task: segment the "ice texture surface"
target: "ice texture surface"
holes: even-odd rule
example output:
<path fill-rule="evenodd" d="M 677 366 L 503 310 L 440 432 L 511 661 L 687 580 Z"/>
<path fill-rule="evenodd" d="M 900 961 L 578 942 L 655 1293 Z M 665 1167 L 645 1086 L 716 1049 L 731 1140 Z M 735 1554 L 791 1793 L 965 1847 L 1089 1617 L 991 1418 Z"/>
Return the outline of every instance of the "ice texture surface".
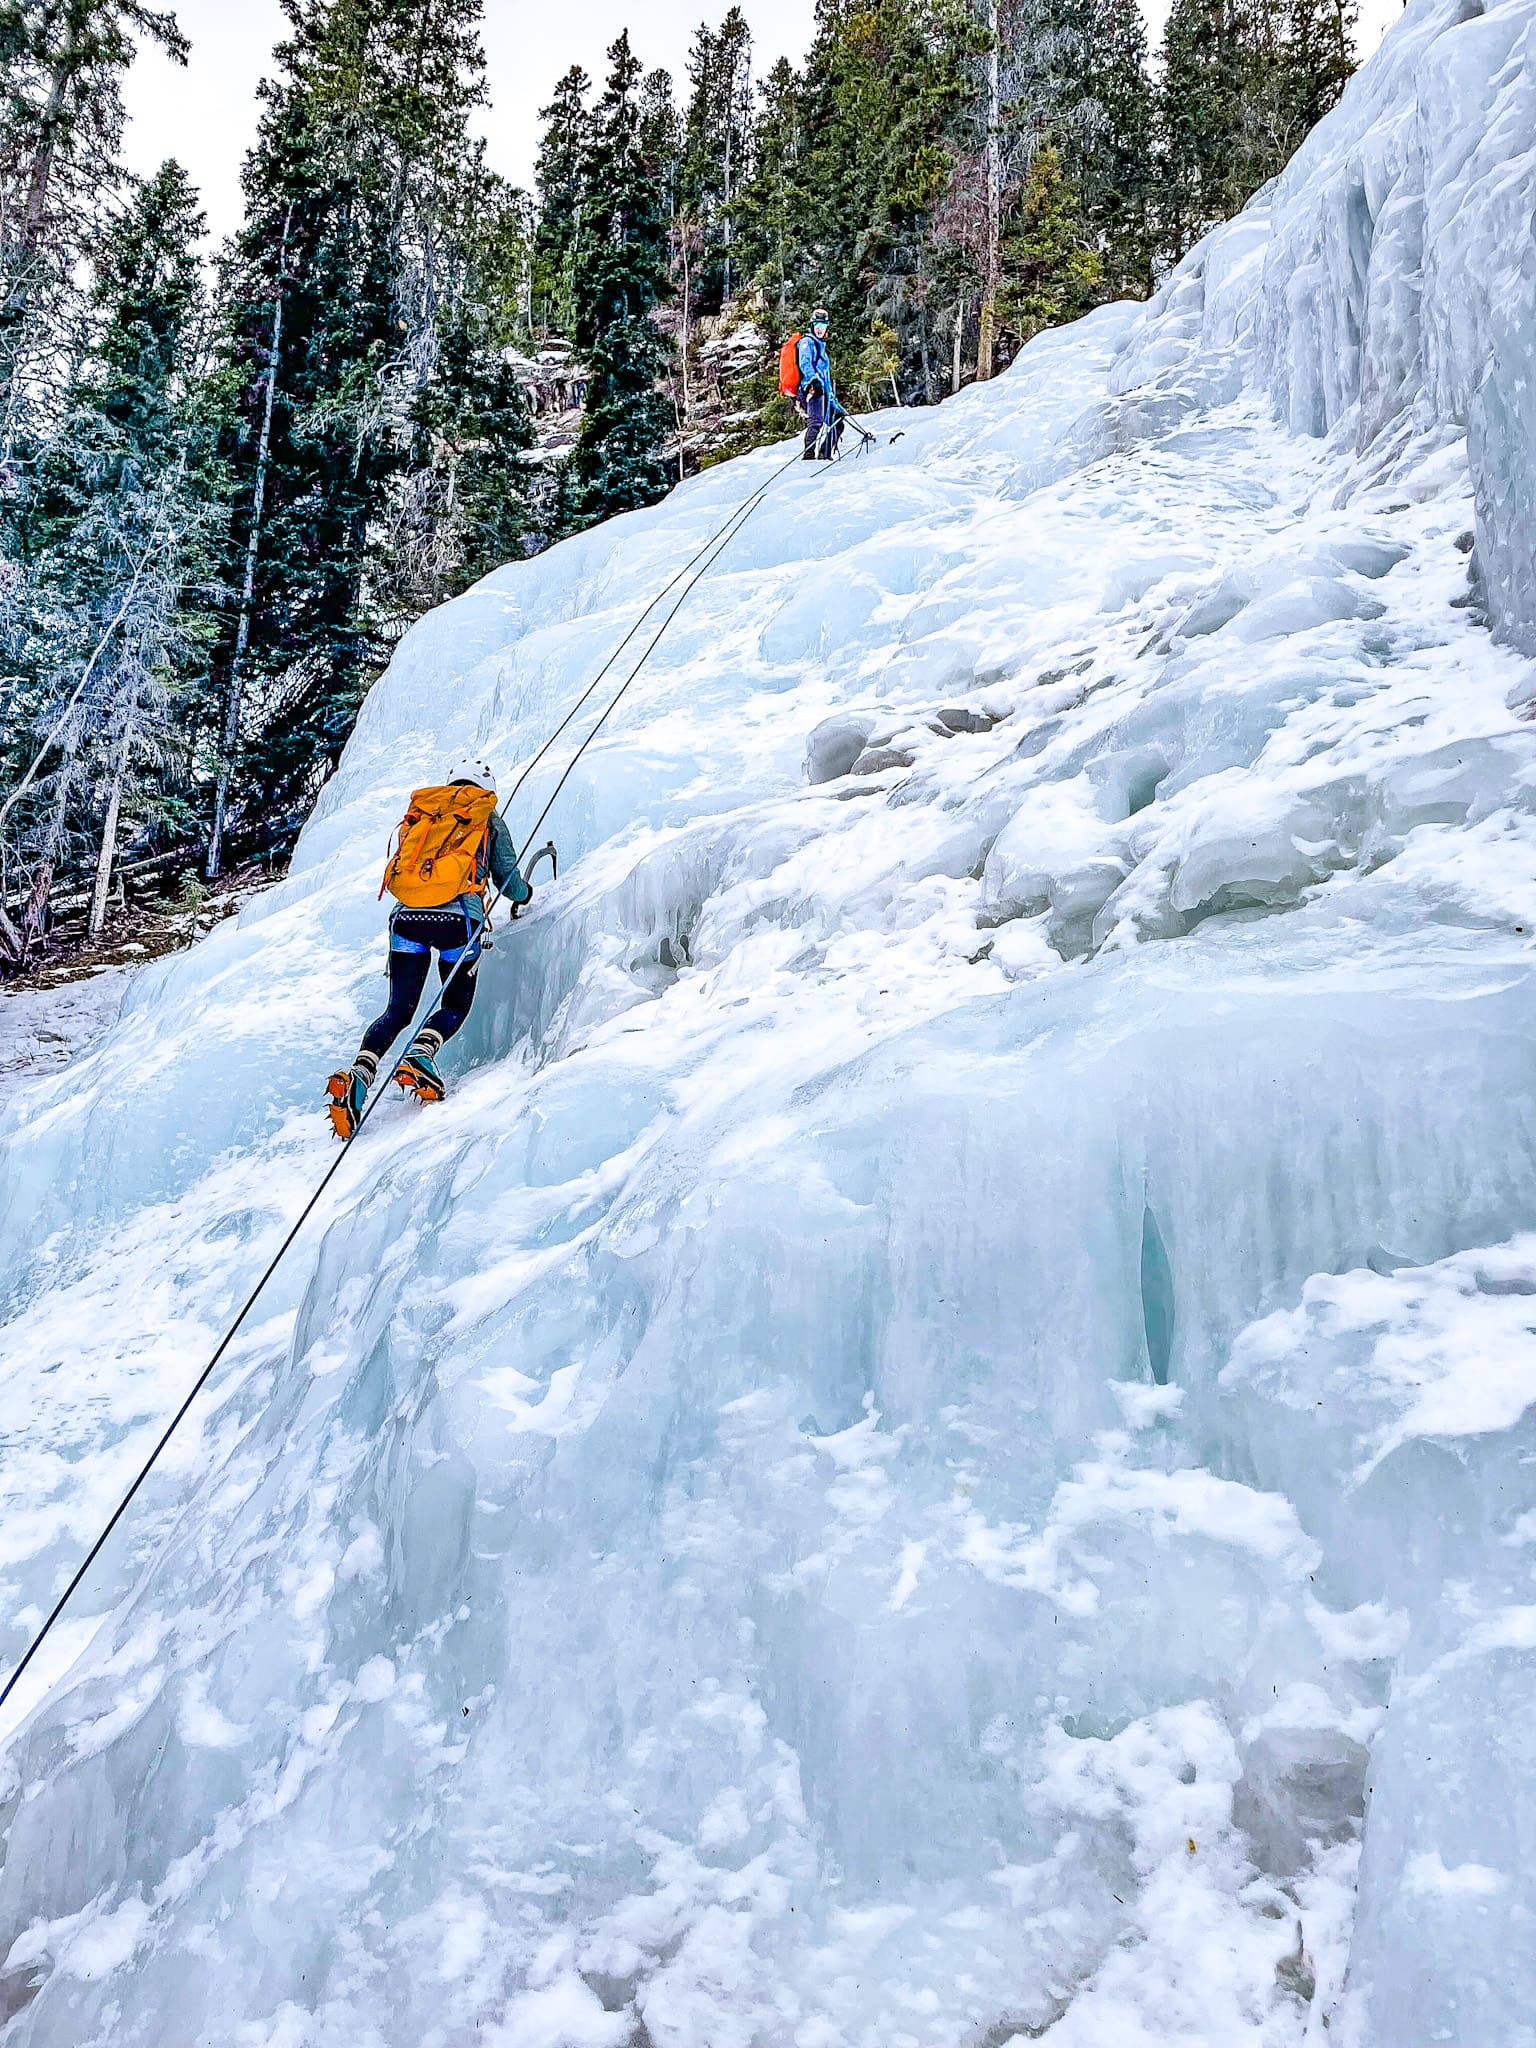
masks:
<path fill-rule="evenodd" d="M 1059 2048 L 1533 2048 L 1536 2005 L 1536 1243 L 1532 1231 L 1536 729 L 1531 723 L 1531 5 L 1417 0 L 1282 180 L 1194 254 L 1149 308 L 1116 307 L 1032 344 L 1006 376 L 929 412 L 881 418 L 879 452 L 781 481 L 694 595 L 561 798 L 562 879 L 497 939 L 440 1108 L 378 1113 L 0 1729 L 0 2037 L 8 2048 Z M 378 869 L 404 791 L 468 745 L 509 770 L 781 450 L 758 452 L 483 584 L 408 635 L 304 835 L 291 876 L 193 951 L 143 970 L 99 1048 L 10 1089 L 0 1119 L 0 1649 L 17 1654 L 332 1155 L 318 1088 L 382 998 Z"/>

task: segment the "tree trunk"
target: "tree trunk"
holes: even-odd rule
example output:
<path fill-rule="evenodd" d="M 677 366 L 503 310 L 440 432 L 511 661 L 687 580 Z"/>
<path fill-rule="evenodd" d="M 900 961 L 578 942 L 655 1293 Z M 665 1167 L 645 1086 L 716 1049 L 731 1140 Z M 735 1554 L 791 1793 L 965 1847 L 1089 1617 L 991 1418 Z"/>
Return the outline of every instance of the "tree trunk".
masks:
<path fill-rule="evenodd" d="M 37 146 L 30 169 L 20 242 L 23 255 L 28 258 L 35 254 L 41 242 L 56 150 L 61 126 L 64 95 L 75 68 L 75 49 L 71 43 L 62 54 L 51 79 L 49 95 L 39 123 Z"/>
<path fill-rule="evenodd" d="M 735 111 L 734 104 L 735 84 L 734 65 L 727 103 L 724 173 L 724 192 L 725 210 L 724 234 L 725 252 L 723 266 L 723 301 L 730 298 L 732 231 L 732 222 L 729 210 L 732 196 L 732 146 Z"/>
<path fill-rule="evenodd" d="M 73 38 L 69 39 L 52 72 L 49 93 L 39 119 L 36 144 L 28 172 L 17 232 L 11 284 L 0 313 L 0 324 L 5 336 L 5 347 L 0 352 L 0 393 L 5 409 L 5 457 L 11 459 L 14 428 L 13 399 L 17 359 L 22 346 L 19 333 L 28 318 L 32 295 L 34 266 L 41 246 L 53 168 L 62 123 L 65 92 L 76 66 Z"/>
<path fill-rule="evenodd" d="M 778 279 L 778 313 L 782 324 L 787 310 L 787 273 L 785 251 L 784 225 L 787 209 L 787 202 L 781 165 L 776 171 L 777 181 L 776 227 Z"/>
<path fill-rule="evenodd" d="M 1001 164 L 1000 60 L 997 0 L 988 0 L 987 14 L 991 45 L 987 59 L 986 231 L 985 278 L 980 308 L 977 362 L 977 381 L 989 380 L 993 373 L 996 330 L 996 303 L 1000 266 Z"/>
<path fill-rule="evenodd" d="M 952 393 L 957 393 L 961 387 L 963 339 L 966 309 L 966 300 L 962 297 L 956 304 L 954 324 L 952 378 Z"/>
<path fill-rule="evenodd" d="M 51 897 L 61 850 L 64 846 L 71 788 L 78 758 L 72 751 L 67 768 L 59 776 L 30 895 L 21 922 L 22 953 L 24 958 L 42 934 Z"/>
<path fill-rule="evenodd" d="M 691 314 L 691 275 L 689 255 L 689 223 L 685 220 L 680 238 L 683 267 L 682 341 L 681 354 L 682 404 L 684 425 L 691 423 L 691 401 L 688 358 Z"/>
<path fill-rule="evenodd" d="M 21 955 L 23 963 L 32 946 L 40 936 L 53 882 L 56 862 L 54 854 L 50 852 L 40 863 L 34 875 L 33 887 L 23 917 L 21 927 Z"/>
<path fill-rule="evenodd" d="M 88 922 L 88 936 L 92 939 L 99 937 L 105 921 L 116 847 L 124 774 L 124 761 L 127 749 L 125 744 L 119 750 L 112 776 Z"/>
<path fill-rule="evenodd" d="M 44 760 L 65 731 L 71 715 L 83 694 L 108 643 L 125 614 L 140 580 L 152 556 L 153 550 L 147 550 L 134 570 L 133 577 L 119 607 L 95 647 L 77 684 L 37 753 L 22 777 L 0 804 L 0 825 L 34 780 Z"/>
<path fill-rule="evenodd" d="M 927 282 L 922 254 L 920 250 L 917 271 L 918 288 L 917 295 L 919 364 L 924 404 L 933 404 L 933 391 L 930 362 L 928 300 Z"/>
<path fill-rule="evenodd" d="M 238 744 L 242 686 L 242 667 L 249 640 L 281 346 L 286 255 L 293 210 L 291 203 L 285 216 L 280 244 L 277 287 L 273 310 L 273 324 L 240 609 L 228 681 L 224 729 L 206 871 L 208 881 L 216 879 L 220 871 L 224 825 L 235 753 Z"/>

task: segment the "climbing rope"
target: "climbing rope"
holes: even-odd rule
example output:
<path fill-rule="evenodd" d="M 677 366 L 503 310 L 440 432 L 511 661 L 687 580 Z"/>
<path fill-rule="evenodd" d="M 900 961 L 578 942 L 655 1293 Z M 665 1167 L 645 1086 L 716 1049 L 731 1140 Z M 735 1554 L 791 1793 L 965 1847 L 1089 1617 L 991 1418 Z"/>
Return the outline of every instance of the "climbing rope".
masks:
<path fill-rule="evenodd" d="M 803 458 L 799 450 L 734 509 L 731 514 L 646 606 L 562 719 L 525 766 L 497 811 L 502 815 L 535 766 L 545 758 L 655 610 L 686 577 L 683 589 L 561 774 L 519 856 L 519 869 L 574 769 L 637 678 L 692 590 L 717 562 L 778 479 Z M 340 1170 L 352 1146 L 400 1068 L 398 1061 L 383 1085 L 374 1090 L 352 1132 L 316 1186 L 128 1488 L 0 1690 L 2 1709 L 153 1469 L 198 1396 L 226 1354 L 276 1270 Z M 454 964 L 434 1000 L 440 1002 L 463 967 L 479 955 L 477 947 Z M 494 884 L 486 902 L 487 921 L 502 893 Z"/>
<path fill-rule="evenodd" d="M 562 718 L 524 766 L 500 808 L 504 811 L 515 798 L 532 772 L 549 753 L 641 629 L 645 620 L 711 549 L 717 551 L 699 572 L 701 577 L 761 503 L 771 486 L 801 458 L 798 454 L 777 469 L 735 509 L 721 527 L 717 529 L 646 606 Z M 689 589 L 700 579 L 695 577 Z"/>
<path fill-rule="evenodd" d="M 693 559 L 695 563 L 710 547 L 716 548 L 710 558 L 690 581 L 663 620 L 628 676 L 616 691 L 588 734 L 576 748 L 533 827 L 519 857 L 519 867 L 581 759 L 617 708 L 695 585 L 720 558 L 775 481 L 803 459 L 803 453 L 798 453 L 771 475 Z M 876 437 L 840 409 L 839 416 L 849 421 L 861 437 L 859 453 L 876 443 Z M 556 730 L 555 738 L 563 731 L 595 687 L 594 680 Z M 548 751 L 549 741 L 524 769 L 507 800 L 517 794 L 533 765 Z M 633 636 L 637 628 L 633 628 L 600 672 L 597 681 L 608 671 L 617 655 Z M 642 620 L 676 584 L 679 578 L 675 577 L 640 616 Z M 826 432 L 825 426 L 818 435 L 817 450 L 823 445 Z M 821 469 L 815 482 L 830 472 L 826 469 Z"/>

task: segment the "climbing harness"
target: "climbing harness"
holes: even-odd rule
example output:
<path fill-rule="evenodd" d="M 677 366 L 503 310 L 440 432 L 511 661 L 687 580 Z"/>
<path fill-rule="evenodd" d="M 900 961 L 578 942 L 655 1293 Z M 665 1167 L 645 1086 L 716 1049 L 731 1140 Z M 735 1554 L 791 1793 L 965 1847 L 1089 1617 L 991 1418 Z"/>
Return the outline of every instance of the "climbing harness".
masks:
<path fill-rule="evenodd" d="M 566 765 L 519 855 L 518 868 L 526 877 L 547 856 L 558 879 L 558 858 L 553 839 L 540 848 L 527 869 L 528 853 L 576 766 L 624 698 L 696 584 L 713 567 L 775 483 L 802 459 L 798 450 L 745 499 L 648 604 L 524 768 L 500 809 L 503 814 L 534 768 L 545 757 L 643 627 L 645 621 L 685 578 L 689 579 L 634 664 Z M 327 1191 L 376 1106 L 387 1094 L 387 1085 L 371 1093 L 352 1130 L 333 1159 L 101 1531 L 54 1604 L 0 1691 L 2 1709 L 140 1490 L 198 1396 L 229 1349 L 276 1270 Z M 440 1001 L 467 961 L 463 955 L 443 981 L 436 999 Z M 410 1056 L 409 1049 L 383 1079 L 396 1081 Z M 494 885 L 484 898 L 487 915 L 501 897 Z M 861 449 L 875 438 L 860 427 Z"/>

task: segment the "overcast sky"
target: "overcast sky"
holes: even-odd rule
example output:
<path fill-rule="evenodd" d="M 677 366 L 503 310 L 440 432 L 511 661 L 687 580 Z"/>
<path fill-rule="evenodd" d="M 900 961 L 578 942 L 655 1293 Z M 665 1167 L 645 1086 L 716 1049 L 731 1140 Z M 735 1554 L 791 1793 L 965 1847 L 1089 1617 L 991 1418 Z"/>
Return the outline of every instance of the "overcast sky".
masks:
<path fill-rule="evenodd" d="M 241 159 L 255 137 L 255 89 L 284 26 L 278 0 L 171 0 L 192 47 L 190 64 L 182 69 L 151 50 L 141 54 L 126 82 L 130 118 L 125 148 L 132 169 L 148 173 L 170 154 L 182 162 L 199 188 L 212 233 L 220 237 L 239 224 Z M 628 25 L 636 53 L 647 69 L 662 65 L 682 80 L 692 32 L 702 16 L 718 21 L 729 0 L 543 0 L 486 0 L 485 40 L 492 104 L 480 117 L 493 166 L 518 184 L 530 184 L 539 125 L 537 115 L 558 77 L 575 62 L 600 79 L 607 45 Z M 755 69 L 760 77 L 781 54 L 799 63 L 811 40 L 815 0 L 744 0 L 753 35 Z M 1400 0 L 1362 0 L 1361 50 L 1370 50 L 1400 9 Z M 1146 0 L 1152 37 L 1159 35 L 1168 0 Z"/>

